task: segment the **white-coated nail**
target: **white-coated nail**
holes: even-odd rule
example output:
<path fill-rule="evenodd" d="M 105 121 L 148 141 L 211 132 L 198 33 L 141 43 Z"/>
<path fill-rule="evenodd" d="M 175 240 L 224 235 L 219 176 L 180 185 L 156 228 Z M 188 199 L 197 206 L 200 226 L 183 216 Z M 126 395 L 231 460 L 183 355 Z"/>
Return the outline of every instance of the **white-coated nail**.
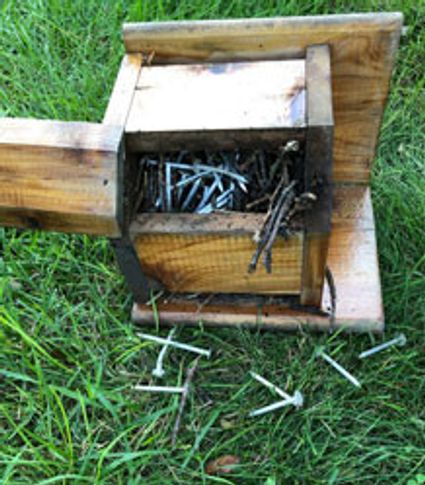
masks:
<path fill-rule="evenodd" d="M 297 408 L 301 408 L 302 407 L 304 403 L 304 399 L 303 396 L 299 390 L 295 391 L 294 396 L 291 398 L 292 404 L 293 405 Z"/>
<path fill-rule="evenodd" d="M 284 401 L 279 401 L 270 405 L 254 410 L 249 413 L 249 416 L 252 417 L 259 416 L 268 413 L 286 406 L 290 405 L 290 402 L 287 400 L 282 400 Z"/>
<path fill-rule="evenodd" d="M 163 338 L 151 335 L 142 333 L 137 333 L 136 335 L 141 338 L 158 343 L 163 344 L 191 352 L 201 355 L 203 355 L 209 358 L 211 354 L 211 351 L 190 345 L 171 340 L 169 341 Z"/>
<path fill-rule="evenodd" d="M 163 347 L 160 352 L 158 356 L 155 368 L 152 371 L 152 375 L 159 378 L 163 377 L 165 374 L 165 372 L 163 368 L 163 360 L 165 356 L 167 350 L 169 346 L 169 342 L 170 342 L 174 334 L 176 329 L 172 328 L 167 337 L 167 342 Z"/>
<path fill-rule="evenodd" d="M 405 335 L 404 334 L 400 334 L 399 336 L 391 340 L 374 347 L 370 349 L 359 354 L 359 358 L 361 359 L 366 358 L 372 355 L 388 348 L 392 346 L 398 345 L 399 346 L 403 346 L 406 344 L 407 340 Z"/>
<path fill-rule="evenodd" d="M 153 386 L 135 385 L 132 389 L 138 391 L 153 392 L 174 393 L 182 393 L 185 391 L 185 387 L 160 386 Z"/>
<path fill-rule="evenodd" d="M 342 375 L 347 379 L 355 386 L 360 388 L 361 386 L 360 382 L 344 368 L 334 360 L 328 355 L 322 351 L 318 354 L 332 366 Z"/>
<path fill-rule="evenodd" d="M 250 374 L 253 378 L 266 387 L 273 390 L 279 395 L 285 399 L 288 400 L 292 399 L 290 398 L 292 397 L 280 388 L 276 386 L 266 379 L 258 374 L 251 371 L 250 370 Z"/>
<path fill-rule="evenodd" d="M 249 415 L 251 417 L 262 415 L 287 406 L 292 405 L 298 408 L 303 407 L 303 397 L 300 391 L 296 391 L 293 397 L 289 397 L 289 399 L 282 400 L 267 406 L 255 410 L 250 412 Z"/>

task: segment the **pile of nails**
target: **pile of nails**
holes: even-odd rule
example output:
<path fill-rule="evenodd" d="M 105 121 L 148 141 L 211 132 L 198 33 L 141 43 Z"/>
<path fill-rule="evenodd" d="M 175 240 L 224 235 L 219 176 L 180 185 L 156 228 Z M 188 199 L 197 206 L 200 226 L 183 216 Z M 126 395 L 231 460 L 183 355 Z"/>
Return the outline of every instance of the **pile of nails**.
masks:
<path fill-rule="evenodd" d="M 291 141 L 278 149 L 269 151 L 261 150 L 239 150 L 211 152 L 194 152 L 184 151 L 173 153 L 146 154 L 140 159 L 137 212 L 184 212 L 206 214 L 216 211 L 246 211 L 267 212 L 271 196 L 283 178 L 288 185 L 291 179 L 302 179 L 300 159 L 302 155 L 299 142 Z"/>
<path fill-rule="evenodd" d="M 181 151 L 177 153 L 160 154 L 145 154 L 140 161 L 136 212 L 187 212 L 201 214 L 224 211 L 235 211 L 265 213 L 265 218 L 254 237 L 257 247 L 248 266 L 248 272 L 255 272 L 260 255 L 264 255 L 263 264 L 269 274 L 272 270 L 272 249 L 277 236 L 289 237 L 293 232 L 303 230 L 302 214 L 311 208 L 316 199 L 316 195 L 309 192 L 303 192 L 303 149 L 297 140 L 291 140 L 274 150 L 245 150 L 219 151 L 214 153 Z"/>
<path fill-rule="evenodd" d="M 158 159 L 148 156 L 141 158 L 141 169 L 144 175 L 141 190 L 143 197 L 141 204 L 141 209 L 146 212 L 189 212 L 203 214 L 207 214 L 219 209 L 233 209 L 235 205 L 235 199 L 240 196 L 240 192 L 247 192 L 247 179 L 240 174 L 232 157 L 222 152 L 214 156 L 203 157 L 198 154 L 190 153 L 185 151 L 178 154 L 159 155 Z"/>

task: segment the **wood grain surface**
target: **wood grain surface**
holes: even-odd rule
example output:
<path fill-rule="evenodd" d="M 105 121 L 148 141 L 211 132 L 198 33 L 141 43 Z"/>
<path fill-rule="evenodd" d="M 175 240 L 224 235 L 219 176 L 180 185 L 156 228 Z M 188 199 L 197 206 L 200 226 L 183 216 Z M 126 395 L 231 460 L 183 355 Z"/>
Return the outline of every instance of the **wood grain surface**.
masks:
<path fill-rule="evenodd" d="M 121 235 L 118 219 L 118 199 L 117 176 L 118 152 L 121 139 L 121 132 L 117 127 L 88 123 L 2 118 L 0 122 L 0 225 L 27 228 L 36 228 L 54 231 L 77 232 L 115 237 Z"/>
<path fill-rule="evenodd" d="M 384 321 L 373 213 L 369 188 L 362 186 L 338 186 L 334 193 L 334 213 L 332 222 L 333 226 L 328 255 L 328 264 L 333 274 L 337 291 L 336 328 L 343 328 L 348 331 L 364 331 L 381 332 L 384 327 Z M 260 308 L 254 304 L 251 308 L 227 306 L 211 307 L 207 304 L 201 308 L 195 304 L 178 305 L 165 303 L 159 299 L 157 306 L 161 324 L 166 325 L 200 323 L 221 326 L 231 326 L 238 325 L 279 329 L 280 330 L 295 330 L 305 326 L 320 330 L 328 330 L 330 323 L 329 318 L 304 310 L 299 310 L 282 306 Z M 146 324 L 153 324 L 154 320 L 151 307 L 135 303 L 132 315 L 135 322 Z M 322 302 L 322 310 L 327 311 L 329 304 L 329 291 L 326 285 Z"/>
<path fill-rule="evenodd" d="M 170 22 L 155 22 L 124 25 L 124 42 L 128 52 L 140 52 L 148 55 L 153 53 L 153 64 L 163 64 L 263 60 L 305 57 L 306 47 L 316 44 L 329 44 L 331 51 L 333 98 L 335 123 L 334 156 L 334 177 L 336 181 L 362 183 L 368 182 L 384 107 L 387 97 L 390 78 L 399 41 L 403 18 L 401 13 L 371 13 L 367 14 L 332 15 L 308 17 Z"/>
<path fill-rule="evenodd" d="M 103 124 L 122 126 L 124 129 L 133 99 L 137 83 L 141 70 L 143 56 L 139 53 L 124 55 L 120 67 L 103 119 Z"/>
<path fill-rule="evenodd" d="M 159 66 L 150 66 L 144 67 L 137 83 L 137 88 L 126 127 L 128 133 L 162 132 L 220 130 L 292 128 L 305 126 L 305 76 L 303 59 L 288 61 L 275 61 Z"/>
<path fill-rule="evenodd" d="M 273 273 L 268 275 L 260 263 L 255 273 L 248 274 L 248 265 L 256 247 L 252 236 L 260 228 L 262 216 L 257 214 L 241 214 L 234 213 L 210 216 L 202 215 L 194 220 L 190 214 L 155 214 L 142 216 L 130 227 L 131 235 L 144 272 L 148 276 L 162 283 L 164 287 L 173 292 L 202 292 L 272 294 L 298 294 L 301 286 L 302 235 L 295 235 L 287 241 L 280 237 L 276 242 L 273 251 Z M 176 220 L 170 223 L 174 215 Z"/>

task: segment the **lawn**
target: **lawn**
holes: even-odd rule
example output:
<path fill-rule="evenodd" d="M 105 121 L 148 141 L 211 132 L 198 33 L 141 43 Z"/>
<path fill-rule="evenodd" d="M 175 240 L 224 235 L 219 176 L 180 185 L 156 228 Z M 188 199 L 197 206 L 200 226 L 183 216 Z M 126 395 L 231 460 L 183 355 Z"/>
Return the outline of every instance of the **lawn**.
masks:
<path fill-rule="evenodd" d="M 0 4 L 0 115 L 5 116 L 101 121 L 123 51 L 119 30 L 123 21 L 312 14 L 359 11 L 403 10 L 409 33 L 402 40 L 374 168 L 373 189 L 388 337 L 404 331 L 408 340 L 406 347 L 392 349 L 360 363 L 357 354 L 383 338 L 370 335 L 280 334 L 233 329 L 179 328 L 177 338 L 213 350 L 213 358 L 201 360 L 175 449 L 169 443 L 178 407 L 178 396 L 139 394 L 131 389 L 136 382 L 148 380 L 159 349 L 153 344 L 139 339 L 130 318 L 131 299 L 106 239 L 0 229 L 0 484 L 94 483 L 138 484 L 193 483 L 262 484 L 323 483 L 335 484 L 420 483 L 425 474 L 425 116 L 424 76 L 425 54 L 425 1 L 365 1 L 181 0 L 124 1 L 74 0 L 3 0 Z M 273 400 L 270 391 L 253 382 L 248 373 L 252 369 L 292 391 L 301 389 L 307 402 L 300 411 L 283 410 L 256 418 L 248 418 L 248 412 Z M 166 385 L 181 383 L 193 357 L 176 350 L 166 355 Z M 313 354 L 320 344 L 364 384 L 359 391 Z M 239 456 L 241 462 L 228 475 L 208 476 L 204 471 L 207 461 L 228 454 Z"/>

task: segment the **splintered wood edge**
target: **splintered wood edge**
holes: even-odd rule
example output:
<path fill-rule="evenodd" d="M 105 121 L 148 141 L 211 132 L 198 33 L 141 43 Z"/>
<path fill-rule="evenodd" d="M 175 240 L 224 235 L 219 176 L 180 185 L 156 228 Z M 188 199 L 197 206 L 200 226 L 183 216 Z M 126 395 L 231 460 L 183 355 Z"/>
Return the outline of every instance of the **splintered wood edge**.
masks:
<path fill-rule="evenodd" d="M 335 189 L 334 200 L 333 228 L 328 255 L 328 265 L 333 273 L 337 294 L 337 305 L 335 329 L 358 332 L 382 332 L 384 328 L 384 319 L 373 213 L 369 188 L 362 186 L 340 186 Z M 242 313 L 241 309 L 232 312 L 231 308 L 224 308 L 221 313 L 209 312 L 207 304 L 198 312 L 195 305 L 193 311 L 182 311 L 174 305 L 172 311 L 167 311 L 167 306 L 158 301 L 157 307 L 161 324 L 168 325 L 181 324 L 196 325 L 201 324 L 217 326 L 242 326 L 258 328 L 271 328 L 285 330 L 295 330 L 306 327 L 318 330 L 330 330 L 329 318 L 291 309 L 284 309 L 278 314 L 258 315 L 254 312 Z M 136 303 L 133 307 L 132 318 L 137 324 L 155 324 L 151 306 Z M 322 301 L 322 311 L 329 311 L 329 290 L 326 285 Z"/>
<path fill-rule="evenodd" d="M 375 150 L 403 21 L 403 14 L 396 12 L 384 13 L 372 13 L 254 19 L 142 23 L 124 24 L 123 34 L 126 51 L 151 55 L 152 64 L 164 64 L 284 59 L 304 58 L 307 46 L 318 44 L 327 44 L 331 47 L 332 79 L 335 121 L 334 164 L 334 181 L 368 184 Z"/>

